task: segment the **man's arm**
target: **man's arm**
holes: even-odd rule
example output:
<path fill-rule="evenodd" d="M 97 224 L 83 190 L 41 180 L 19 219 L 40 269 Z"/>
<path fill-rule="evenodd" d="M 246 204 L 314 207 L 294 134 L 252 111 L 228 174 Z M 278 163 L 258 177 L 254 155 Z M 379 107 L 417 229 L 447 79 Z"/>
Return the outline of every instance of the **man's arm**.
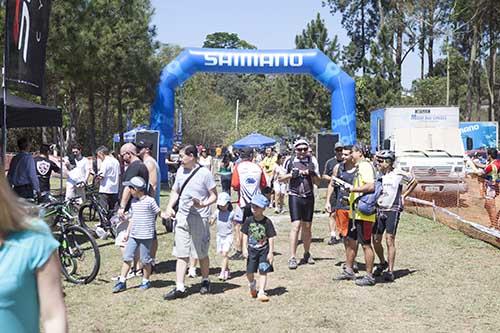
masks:
<path fill-rule="evenodd" d="M 148 170 L 149 176 L 149 184 L 153 190 L 152 189 L 151 196 L 154 197 L 155 197 L 157 189 L 157 177 L 156 168 L 155 164 L 148 160 L 149 161 L 144 162 Z"/>
<path fill-rule="evenodd" d="M 331 159 L 326 162 L 324 170 L 322 177 L 322 179 L 327 180 L 325 181 L 330 182 L 331 178 L 331 176 L 333 173 L 333 171 L 330 165 L 332 160 Z"/>
<path fill-rule="evenodd" d="M 403 200 L 405 200 L 408 195 L 415 189 L 418 184 L 418 181 L 414 178 L 413 177 L 409 183 L 408 182 L 407 189 L 402 195 Z"/>

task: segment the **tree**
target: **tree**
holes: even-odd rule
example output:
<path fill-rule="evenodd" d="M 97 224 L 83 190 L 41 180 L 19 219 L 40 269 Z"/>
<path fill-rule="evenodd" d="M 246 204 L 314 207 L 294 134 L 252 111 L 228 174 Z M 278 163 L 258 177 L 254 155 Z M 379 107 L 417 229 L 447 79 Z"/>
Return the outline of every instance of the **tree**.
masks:
<path fill-rule="evenodd" d="M 204 48 L 216 48 L 237 49 L 256 49 L 256 47 L 244 40 L 241 40 L 236 33 L 220 32 L 215 32 L 215 33 L 207 35 L 203 45 Z"/>

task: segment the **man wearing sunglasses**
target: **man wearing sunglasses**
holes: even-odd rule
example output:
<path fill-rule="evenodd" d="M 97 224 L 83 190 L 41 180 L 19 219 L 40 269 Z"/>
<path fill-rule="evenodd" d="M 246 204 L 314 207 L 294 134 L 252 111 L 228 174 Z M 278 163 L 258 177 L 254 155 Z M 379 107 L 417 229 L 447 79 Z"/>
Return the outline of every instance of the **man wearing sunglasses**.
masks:
<path fill-rule="evenodd" d="M 373 273 L 374 276 L 380 276 L 387 269 L 389 270 L 384 273 L 384 280 L 388 282 L 393 282 L 395 278 L 393 271 L 396 252 L 395 245 L 395 239 L 397 228 L 405 199 L 413 190 L 417 186 L 417 182 L 412 175 L 399 170 L 394 170 L 395 152 L 387 150 L 382 150 L 376 154 L 377 167 L 382 175 L 382 193 L 377 202 L 377 207 L 376 221 L 373 230 L 373 247 L 380 261 Z M 385 260 L 382 238 L 385 231 L 388 256 L 388 262 Z M 405 192 L 403 194 L 403 184 L 407 185 Z"/>
<path fill-rule="evenodd" d="M 300 262 L 302 264 L 315 264 L 310 252 L 310 248 L 312 236 L 311 232 L 311 228 L 314 210 L 314 194 L 313 187 L 319 180 L 319 167 L 316 159 L 308 154 L 309 144 L 306 140 L 300 139 L 294 143 L 295 156 L 292 156 L 285 164 L 285 168 L 287 173 L 279 177 L 279 182 L 289 182 L 289 207 L 292 225 L 290 233 L 290 258 L 288 262 L 289 269 L 296 269 L 298 265 L 296 257 L 298 234 L 300 229 L 302 229 L 304 251 L 304 255 Z"/>

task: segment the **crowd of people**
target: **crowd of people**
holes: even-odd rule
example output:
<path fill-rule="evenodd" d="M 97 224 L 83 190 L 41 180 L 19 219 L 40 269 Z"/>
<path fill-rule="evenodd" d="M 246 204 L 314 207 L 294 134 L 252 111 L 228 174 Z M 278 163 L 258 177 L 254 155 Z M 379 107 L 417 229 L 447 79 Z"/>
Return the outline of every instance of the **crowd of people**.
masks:
<path fill-rule="evenodd" d="M 333 148 L 333 157 L 327 161 L 322 173 L 308 141 L 300 139 L 293 143 L 292 153 L 276 152 L 268 147 L 261 153 L 248 147 L 235 151 L 218 150 L 213 158 L 205 146 L 175 145 L 165 161 L 169 168 L 169 176 L 175 178 L 171 184 L 169 201 L 163 211 L 160 207 L 160 165 L 152 155 L 153 145 L 147 141 L 123 144 L 117 157 L 107 147 L 101 146 L 95 152 L 96 162 L 93 166 L 82 154 L 82 148 L 76 144 L 71 147 L 71 153 L 62 163 L 67 172 L 66 198 L 78 197 L 85 198 L 85 186 L 91 177 L 97 183 L 102 205 L 108 210 L 107 222 L 114 215 L 119 216 L 115 244 L 121 249 L 123 262 L 112 291 L 116 293 L 127 289 L 127 279 L 136 275 L 143 276 L 139 289 L 150 289 L 158 245 L 156 222 L 158 217 L 173 220 L 174 242 L 172 254 L 177 258 L 175 286 L 163 296 L 166 301 L 188 296 L 185 284 L 186 272 L 195 277 L 197 264 L 201 272 L 201 295 L 212 292 L 209 276 L 210 225 L 216 225 L 216 250 L 220 258 L 220 280 L 231 279 L 231 260 L 246 260 L 246 272 L 250 296 L 262 302 L 270 301 L 266 291 L 269 273 L 273 272 L 276 233 L 273 217 L 288 211 L 290 220 L 288 269 L 295 270 L 301 265 L 315 265 L 315 260 L 311 252 L 312 230 L 317 197 L 317 187 L 322 180 L 328 183 L 324 206 L 329 218 L 328 245 L 344 244 L 345 262 L 335 280 L 353 280 L 357 286 L 374 286 L 379 275 L 387 282 L 395 281 L 396 235 L 405 199 L 418 183 L 412 175 L 395 168 L 395 153 L 388 150 L 377 151 L 373 157 L 364 144 L 345 145 L 339 142 Z M 60 306 L 60 282 L 55 281 L 53 265 L 57 265 L 56 245 L 46 229 L 39 227 L 40 220 L 27 225 L 25 214 L 16 215 L 21 208 L 2 199 L 4 207 L 0 220 L 0 268 L 13 253 L 4 250 L 14 248 L 21 240 L 31 242 L 38 237 L 46 238 L 45 245 L 33 248 L 37 261 L 29 261 L 26 267 L 38 282 L 38 293 L 53 293 L 55 307 Z M 12 160 L 6 181 L 0 184 L 0 196 L 7 197 L 11 188 L 19 197 L 31 199 L 50 192 L 50 177 L 52 172 L 63 172 L 60 165 L 49 158 L 50 148 L 42 144 L 38 157 L 31 157 L 29 140 L 22 138 L 18 140 L 19 152 Z M 498 195 L 496 175 L 500 167 L 495 151 L 488 150 L 488 163 L 473 162 L 478 174 L 486 175 L 485 193 L 494 199 Z M 363 251 L 366 275 L 358 276 L 357 254 L 359 246 Z M 499 215 L 489 202 L 490 215 Z M 269 207 L 274 207 L 274 215 L 265 212 Z M 47 291 L 45 286 L 57 286 L 55 290 Z M 217 191 L 217 177 L 220 181 L 221 193 Z M 302 244 L 303 252 L 298 256 L 298 245 Z M 66 325 L 63 315 L 59 320 L 62 326 Z"/>

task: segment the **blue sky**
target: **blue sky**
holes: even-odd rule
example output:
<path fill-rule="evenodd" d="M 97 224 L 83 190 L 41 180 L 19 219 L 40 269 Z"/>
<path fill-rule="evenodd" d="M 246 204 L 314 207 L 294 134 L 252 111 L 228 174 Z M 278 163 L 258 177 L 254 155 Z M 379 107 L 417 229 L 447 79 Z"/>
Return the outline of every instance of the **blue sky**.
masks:
<path fill-rule="evenodd" d="M 261 49 L 287 49 L 294 48 L 294 39 L 316 15 L 319 11 L 326 24 L 330 36 L 337 35 L 341 46 L 347 44 L 349 40 L 344 29 L 342 28 L 339 15 L 332 16 L 327 8 L 323 8 L 320 0 L 252 0 L 248 1 L 226 0 L 205 1 L 201 0 L 152 0 L 152 4 L 155 9 L 153 23 L 157 28 L 157 38 L 159 42 L 177 44 L 183 47 L 201 47 L 207 34 L 218 32 L 233 32 L 238 34 L 240 38 L 245 40 Z M 419 56 L 415 53 L 408 56 L 403 65 L 403 87 L 410 88 L 412 80 L 419 77 Z"/>

